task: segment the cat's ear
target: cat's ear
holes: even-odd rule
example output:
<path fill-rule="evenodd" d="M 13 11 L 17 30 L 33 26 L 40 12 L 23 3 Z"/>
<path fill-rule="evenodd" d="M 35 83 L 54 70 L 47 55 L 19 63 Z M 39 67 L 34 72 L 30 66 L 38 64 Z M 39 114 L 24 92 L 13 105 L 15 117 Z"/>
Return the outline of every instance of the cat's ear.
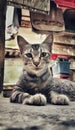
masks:
<path fill-rule="evenodd" d="M 49 34 L 45 40 L 44 39 L 43 44 L 46 44 L 50 52 L 52 52 L 52 48 L 53 38 L 53 34 L 51 34 L 53 33 Z"/>
<path fill-rule="evenodd" d="M 29 44 L 22 36 L 18 35 L 17 38 L 17 42 L 21 53 L 22 53 L 26 45 Z"/>

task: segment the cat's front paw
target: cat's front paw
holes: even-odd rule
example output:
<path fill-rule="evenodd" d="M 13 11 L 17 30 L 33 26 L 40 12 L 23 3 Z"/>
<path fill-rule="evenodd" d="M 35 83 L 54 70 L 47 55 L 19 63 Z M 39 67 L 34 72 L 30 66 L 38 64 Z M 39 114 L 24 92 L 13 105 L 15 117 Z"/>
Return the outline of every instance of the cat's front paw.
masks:
<path fill-rule="evenodd" d="M 46 105 L 47 99 L 46 101 L 46 97 L 42 94 L 37 94 L 30 96 L 30 98 L 25 99 L 23 102 L 23 104 L 34 105 Z"/>
<path fill-rule="evenodd" d="M 67 96 L 63 94 L 59 94 L 53 91 L 51 93 L 51 102 L 52 104 L 61 105 L 69 105 L 69 101 L 70 101 L 68 97 Z"/>

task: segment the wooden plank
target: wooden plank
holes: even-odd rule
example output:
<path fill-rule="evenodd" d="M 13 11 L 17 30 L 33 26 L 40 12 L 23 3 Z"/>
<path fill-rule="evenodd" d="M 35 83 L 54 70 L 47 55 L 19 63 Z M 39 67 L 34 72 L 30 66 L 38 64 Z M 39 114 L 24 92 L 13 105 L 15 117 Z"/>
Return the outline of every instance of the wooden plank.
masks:
<path fill-rule="evenodd" d="M 54 31 L 54 35 L 59 36 L 64 36 L 71 37 L 75 37 L 75 33 L 74 33 L 63 31 L 64 32 L 56 33 Z"/>
<path fill-rule="evenodd" d="M 24 9 L 28 8 L 26 9 L 32 9 L 37 10 L 42 12 L 40 13 L 47 13 L 47 15 L 50 11 L 50 1 L 48 0 L 7 0 L 7 4 L 10 5 L 12 5 L 18 8 L 26 8 Z"/>
<path fill-rule="evenodd" d="M 73 56 L 75 56 L 75 50 L 74 46 L 71 45 L 71 46 L 66 45 L 65 47 L 65 44 L 61 44 L 57 43 L 55 44 L 54 42 L 53 46 L 52 53 L 59 54 L 57 53 L 61 54 Z"/>
<path fill-rule="evenodd" d="M 67 34 L 66 33 L 63 35 L 61 35 L 61 32 L 60 34 L 56 35 L 58 34 L 54 34 L 54 43 L 59 43 L 61 45 L 62 44 L 66 46 L 67 45 L 71 46 L 75 46 L 75 35 Z"/>
<path fill-rule="evenodd" d="M 5 45 L 5 20 L 6 6 L 6 0 L 0 0 L 0 93 L 3 89 L 3 83 L 4 69 L 4 59 Z"/>

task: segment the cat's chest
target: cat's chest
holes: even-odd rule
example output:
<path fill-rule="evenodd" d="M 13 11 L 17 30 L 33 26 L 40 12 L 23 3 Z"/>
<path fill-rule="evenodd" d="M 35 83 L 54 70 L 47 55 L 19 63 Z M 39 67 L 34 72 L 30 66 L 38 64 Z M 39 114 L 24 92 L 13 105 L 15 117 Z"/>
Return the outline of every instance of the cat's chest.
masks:
<path fill-rule="evenodd" d="M 32 89 L 36 91 L 40 91 L 48 86 L 49 82 L 49 76 L 48 79 L 45 79 L 45 77 L 37 77 L 39 78 L 29 79 L 27 80 L 26 83 L 27 88 Z"/>

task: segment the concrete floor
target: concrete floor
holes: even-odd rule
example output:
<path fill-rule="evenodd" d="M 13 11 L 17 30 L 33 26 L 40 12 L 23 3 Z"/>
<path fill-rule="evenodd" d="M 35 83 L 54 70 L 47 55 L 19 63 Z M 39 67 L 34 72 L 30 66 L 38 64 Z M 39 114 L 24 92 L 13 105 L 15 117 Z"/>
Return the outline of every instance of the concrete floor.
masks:
<path fill-rule="evenodd" d="M 9 98 L 4 98 L 1 93 L 0 96 L 0 130 L 75 130 L 75 102 L 71 102 L 69 106 L 51 105 L 49 104 L 45 106 L 31 106 L 19 104 L 10 103 L 9 100 Z"/>

